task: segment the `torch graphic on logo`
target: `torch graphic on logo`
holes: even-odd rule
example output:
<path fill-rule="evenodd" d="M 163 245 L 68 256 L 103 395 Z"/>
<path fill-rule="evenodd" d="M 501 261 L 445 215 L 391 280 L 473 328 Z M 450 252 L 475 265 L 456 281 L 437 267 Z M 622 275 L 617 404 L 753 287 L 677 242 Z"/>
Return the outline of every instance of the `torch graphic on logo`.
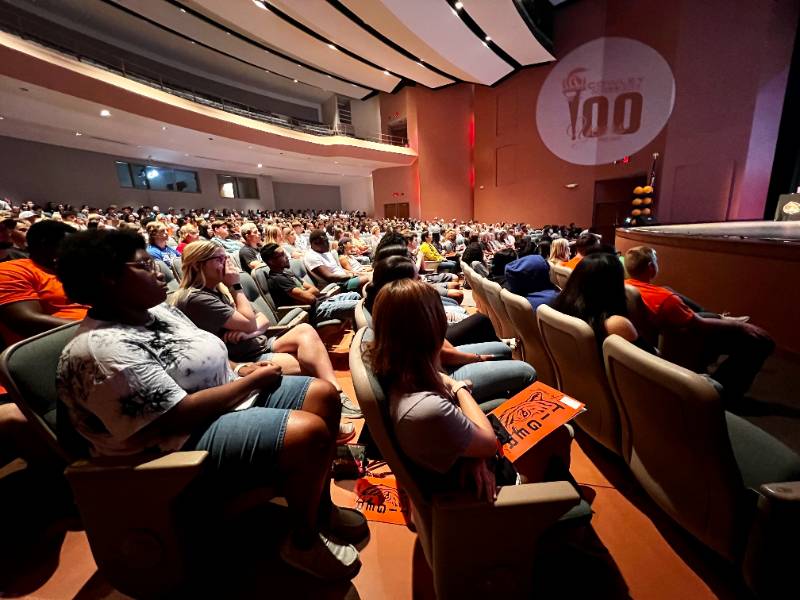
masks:
<path fill-rule="evenodd" d="M 577 138 L 578 132 L 578 113 L 580 105 L 580 93 L 586 89 L 586 79 L 581 75 L 588 70 L 585 68 L 576 68 L 570 72 L 562 82 L 562 92 L 567 99 L 570 115 L 570 123 L 569 132 L 573 141 Z"/>

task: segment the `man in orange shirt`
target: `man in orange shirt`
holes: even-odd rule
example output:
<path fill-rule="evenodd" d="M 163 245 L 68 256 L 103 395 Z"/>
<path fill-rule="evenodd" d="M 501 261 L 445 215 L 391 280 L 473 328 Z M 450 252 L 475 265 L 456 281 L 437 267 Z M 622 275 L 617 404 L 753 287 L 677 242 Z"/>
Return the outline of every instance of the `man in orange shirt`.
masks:
<path fill-rule="evenodd" d="M 650 282 L 658 275 L 658 262 L 655 250 L 644 245 L 628 249 L 625 255 L 625 267 L 630 277 L 624 282 L 638 289 L 654 325 L 660 331 L 676 332 L 682 335 L 687 349 L 700 348 L 704 365 L 709 365 L 723 355 L 728 356 L 710 376 L 722 385 L 725 397 L 740 397 L 746 392 L 766 359 L 774 349 L 774 342 L 765 330 L 741 320 L 709 317 L 707 313 L 698 313 L 691 309 L 681 296 L 671 289 L 654 285 Z"/>
<path fill-rule="evenodd" d="M 597 235 L 590 233 L 582 233 L 579 237 L 575 244 L 576 255 L 568 261 L 562 262 L 562 265 L 570 269 L 574 269 L 584 256 L 589 253 L 595 248 L 601 244 Z"/>
<path fill-rule="evenodd" d="M 27 234 L 27 242 L 30 258 L 7 261 L 0 264 L 0 334 L 7 345 L 71 321 L 84 319 L 87 307 L 70 302 L 54 273 L 54 266 L 58 247 L 65 236 L 75 231 L 69 225 L 55 221 L 42 221 L 31 226 Z"/>

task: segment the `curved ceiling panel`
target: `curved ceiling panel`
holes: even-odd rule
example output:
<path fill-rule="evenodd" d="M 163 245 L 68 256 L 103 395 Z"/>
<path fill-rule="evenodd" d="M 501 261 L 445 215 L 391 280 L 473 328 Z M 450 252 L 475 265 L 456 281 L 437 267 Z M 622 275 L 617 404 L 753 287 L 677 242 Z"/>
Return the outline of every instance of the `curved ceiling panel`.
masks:
<path fill-rule="evenodd" d="M 513 1 L 498 2 L 497 0 L 462 0 L 463 8 L 488 36 L 509 55 L 522 65 L 531 65 L 556 60 L 537 40 L 519 14 Z"/>
<path fill-rule="evenodd" d="M 371 89 L 338 79 L 305 67 L 291 60 L 270 52 L 226 32 L 224 28 L 218 27 L 177 8 L 169 3 L 158 0 L 110 0 L 115 4 L 173 31 L 219 51 L 283 76 L 326 90 L 350 97 L 363 97 L 371 93 Z M 260 13 L 266 12 L 257 9 L 250 3 L 252 7 Z"/>
<path fill-rule="evenodd" d="M 376 38 L 369 32 L 354 22 L 330 3 L 325 0 L 267 0 L 268 4 L 272 5 L 329 40 L 337 40 L 340 45 L 376 64 L 380 65 L 389 71 L 432 88 L 439 87 L 453 83 L 453 79 L 445 77 L 419 64 L 416 60 L 404 55 Z"/>
<path fill-rule="evenodd" d="M 260 43 L 297 58 L 298 61 L 315 66 L 327 72 L 374 89 L 391 92 L 401 80 L 397 76 L 384 74 L 383 70 L 351 56 L 337 48 L 340 40 L 331 40 L 331 45 L 312 36 L 284 20 L 260 3 L 249 0 L 230 0 L 224 3 L 217 0 L 187 0 L 183 4 L 197 10 L 212 19 L 234 29 Z M 166 4 L 150 0 L 140 3 L 145 4 Z"/>
<path fill-rule="evenodd" d="M 445 0 L 379 0 L 391 16 L 388 22 L 385 12 L 383 18 L 384 24 L 376 26 L 379 30 L 396 28 L 398 22 L 440 57 L 466 75 L 463 79 L 487 85 L 491 85 L 512 71 L 513 67 L 499 57 L 470 30 L 458 16 L 457 12 Z M 343 3 L 360 15 L 369 0 L 350 0 Z M 440 68 L 438 60 L 419 56 L 424 60 L 428 60 Z M 379 4 L 375 0 L 371 4 Z"/>

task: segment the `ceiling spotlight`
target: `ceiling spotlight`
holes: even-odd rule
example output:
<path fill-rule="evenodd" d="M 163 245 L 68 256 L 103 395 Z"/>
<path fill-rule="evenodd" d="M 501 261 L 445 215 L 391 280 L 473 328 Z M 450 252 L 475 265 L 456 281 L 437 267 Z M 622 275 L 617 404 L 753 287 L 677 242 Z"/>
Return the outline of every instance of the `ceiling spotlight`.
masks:
<path fill-rule="evenodd" d="M 82 133 L 81 132 L 77 132 L 76 130 L 75 135 L 76 136 L 82 136 Z"/>
<path fill-rule="evenodd" d="M 190 155 L 187 153 L 185 153 L 184 156 L 187 157 Z"/>
<path fill-rule="evenodd" d="M 384 75 L 389 76 L 390 74 L 390 72 L 388 70 L 384 70 L 383 73 Z"/>
<path fill-rule="evenodd" d="M 485 36 L 485 41 L 487 42 L 491 41 L 491 37 L 488 35 Z"/>
<path fill-rule="evenodd" d="M 0 120 L 4 120 L 5 118 L 4 116 L 0 115 Z"/>
<path fill-rule="evenodd" d="M 298 83 L 298 80 L 297 79 L 293 79 L 294 84 L 295 83 Z"/>
<path fill-rule="evenodd" d="M 185 9 L 181 8 L 180 7 L 180 12 L 184 13 L 188 12 Z"/>
<path fill-rule="evenodd" d="M 456 10 L 461 10 L 463 7 L 463 3 L 460 1 L 456 1 L 458 2 L 455 2 L 454 6 Z"/>
<path fill-rule="evenodd" d="M 262 163 L 258 163 L 257 166 L 258 168 L 262 168 L 263 166 L 263 164 Z"/>
<path fill-rule="evenodd" d="M 263 10 L 267 10 L 267 8 L 261 0 L 253 0 L 253 2 L 256 6 L 257 7 Z"/>
<path fill-rule="evenodd" d="M 162 131 L 166 131 L 167 130 L 167 126 L 163 126 L 161 127 Z"/>
<path fill-rule="evenodd" d="M 100 116 L 106 118 L 111 116 L 111 115 L 110 111 L 106 109 L 102 109 L 100 112 Z"/>
<path fill-rule="evenodd" d="M 333 50 L 338 50 L 338 49 L 334 44 L 330 43 L 326 45 Z"/>

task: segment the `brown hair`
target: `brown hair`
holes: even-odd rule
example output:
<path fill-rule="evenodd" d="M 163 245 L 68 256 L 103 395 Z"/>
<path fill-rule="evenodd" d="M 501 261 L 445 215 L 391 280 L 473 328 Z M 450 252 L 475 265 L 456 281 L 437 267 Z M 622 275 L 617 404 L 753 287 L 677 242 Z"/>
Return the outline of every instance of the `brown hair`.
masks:
<path fill-rule="evenodd" d="M 629 249 L 625 254 L 624 262 L 627 273 L 634 278 L 639 278 L 647 273 L 648 266 L 654 262 L 654 250 L 646 246 L 637 246 Z"/>
<path fill-rule="evenodd" d="M 382 288 L 376 298 L 373 311 L 373 319 L 375 338 L 368 355 L 373 372 L 394 391 L 404 394 L 425 391 L 430 391 L 449 398 L 439 372 L 439 354 L 443 344 L 447 327 L 447 319 L 438 293 L 430 286 L 423 282 L 410 279 L 401 279 L 390 283 Z"/>

